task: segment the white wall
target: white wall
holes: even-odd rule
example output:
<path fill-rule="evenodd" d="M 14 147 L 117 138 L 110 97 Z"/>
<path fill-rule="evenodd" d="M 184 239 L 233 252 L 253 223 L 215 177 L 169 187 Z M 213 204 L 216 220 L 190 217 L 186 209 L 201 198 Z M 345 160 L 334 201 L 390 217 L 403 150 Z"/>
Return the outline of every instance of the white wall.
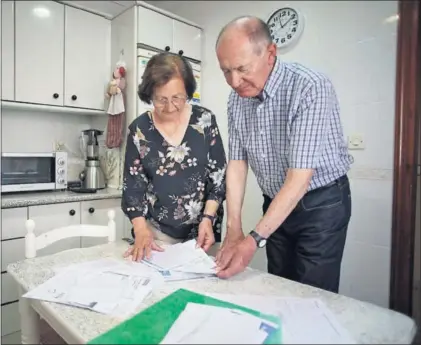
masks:
<path fill-rule="evenodd" d="M 95 118 L 96 123 L 105 126 L 106 122 L 106 116 L 90 116 L 68 113 L 58 113 L 29 110 L 3 109 L 2 110 L 2 131 L 1 136 L 3 152 L 48 152 L 53 151 L 56 143 L 60 142 L 64 144 L 69 156 L 69 179 L 74 180 L 78 179 L 78 175 L 83 167 L 83 161 L 80 154 L 79 137 L 82 130 L 92 128 L 92 119 Z"/>
<path fill-rule="evenodd" d="M 282 60 L 299 62 L 328 74 L 335 84 L 341 103 L 343 123 L 346 135 L 358 133 L 364 134 L 366 149 L 361 151 L 352 151 L 355 161 L 350 173 L 353 202 L 353 211 L 342 269 L 341 293 L 356 298 L 372 302 L 384 306 L 388 306 L 391 232 L 392 180 L 393 162 L 396 34 L 397 22 L 385 22 L 385 19 L 397 14 L 397 1 L 315 1 L 294 1 L 289 4 L 299 9 L 306 18 L 305 30 L 298 45 L 291 51 L 281 56 Z M 216 114 L 227 146 L 226 100 L 230 91 L 219 68 L 214 49 L 215 41 L 221 27 L 235 17 L 247 14 L 257 15 L 267 20 L 272 12 L 286 4 L 281 1 L 262 1 L 258 2 L 244 1 L 150 1 L 151 3 L 202 25 L 204 29 L 202 92 L 204 106 L 211 108 Z M 256 223 L 261 215 L 262 197 L 254 177 L 250 173 L 243 215 L 244 230 L 249 231 Z M 259 253 L 252 265 L 266 270 L 265 253 Z"/>

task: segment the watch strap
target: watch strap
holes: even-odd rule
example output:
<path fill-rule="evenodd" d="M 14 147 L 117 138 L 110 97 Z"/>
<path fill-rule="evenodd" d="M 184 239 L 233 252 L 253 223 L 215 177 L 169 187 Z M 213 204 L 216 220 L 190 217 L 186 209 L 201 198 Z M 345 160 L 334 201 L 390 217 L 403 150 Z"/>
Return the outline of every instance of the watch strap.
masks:
<path fill-rule="evenodd" d="M 263 237 L 254 230 L 253 230 L 248 234 L 256 241 L 257 247 L 259 247 L 260 248 L 265 246 L 267 239 Z"/>
<path fill-rule="evenodd" d="M 202 221 L 204 219 L 202 218 L 207 218 L 211 220 L 212 225 L 214 225 L 216 217 L 214 216 L 209 215 L 207 214 L 203 214 L 201 218 Z"/>

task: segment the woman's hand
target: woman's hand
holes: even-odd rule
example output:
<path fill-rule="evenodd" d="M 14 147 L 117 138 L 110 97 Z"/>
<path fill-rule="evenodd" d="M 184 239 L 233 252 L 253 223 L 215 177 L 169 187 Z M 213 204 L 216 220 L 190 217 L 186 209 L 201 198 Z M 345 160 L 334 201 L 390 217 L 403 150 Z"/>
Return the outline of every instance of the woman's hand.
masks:
<path fill-rule="evenodd" d="M 136 226 L 134 226 L 135 239 L 135 243 L 128 249 L 124 255 L 124 257 L 132 256 L 132 260 L 138 262 L 146 257 L 148 260 L 151 256 L 151 251 L 153 250 L 162 252 L 164 249 L 157 245 L 154 240 L 152 231 L 146 226 L 136 229 Z"/>
<path fill-rule="evenodd" d="M 206 253 L 210 248 L 215 242 L 215 239 L 211 220 L 208 218 L 203 218 L 199 225 L 198 235 L 197 242 L 197 247 L 201 247 Z"/>

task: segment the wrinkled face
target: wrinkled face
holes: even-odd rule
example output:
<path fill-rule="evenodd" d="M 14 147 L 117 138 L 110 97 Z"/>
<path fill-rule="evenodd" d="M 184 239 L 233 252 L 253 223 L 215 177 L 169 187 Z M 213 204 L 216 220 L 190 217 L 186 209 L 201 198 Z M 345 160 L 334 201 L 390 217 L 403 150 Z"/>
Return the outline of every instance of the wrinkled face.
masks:
<path fill-rule="evenodd" d="M 217 55 L 221 69 L 228 84 L 242 97 L 257 97 L 263 89 L 274 64 L 276 56 L 276 47 L 272 44 L 262 48 L 259 55 L 256 51 L 256 46 L 251 43 L 247 36 L 243 34 L 227 33 L 220 41 L 217 48 Z"/>
<path fill-rule="evenodd" d="M 184 109 L 186 105 L 187 97 L 184 83 L 181 78 L 176 77 L 171 79 L 164 85 L 155 89 L 152 99 L 153 104 L 155 108 L 155 111 L 159 116 L 166 117 L 180 114 Z"/>

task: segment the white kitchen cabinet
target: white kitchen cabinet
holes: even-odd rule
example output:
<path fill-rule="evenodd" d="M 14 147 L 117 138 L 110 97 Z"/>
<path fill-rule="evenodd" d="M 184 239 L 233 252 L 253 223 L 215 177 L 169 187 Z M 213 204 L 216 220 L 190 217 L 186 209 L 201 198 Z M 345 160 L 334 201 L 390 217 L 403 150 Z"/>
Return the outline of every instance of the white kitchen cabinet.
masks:
<path fill-rule="evenodd" d="M 80 224 L 81 217 L 80 210 L 80 202 L 71 202 L 73 203 L 53 204 L 49 205 L 29 206 L 28 209 L 28 218 L 34 220 L 35 224 L 34 232 L 36 236 L 56 228 L 72 225 Z M 37 256 L 49 255 L 55 253 L 74 248 L 80 248 L 80 237 L 73 237 L 71 238 L 63 239 L 50 245 L 45 248 L 38 251 Z"/>
<path fill-rule="evenodd" d="M 15 303 L 7 304 L 3 306 L 1 306 L 1 312 L 2 316 L 1 321 L 1 334 L 2 336 L 13 333 L 20 330 L 20 319 L 18 307 L 18 303 L 16 301 Z M 7 344 L 9 343 L 4 343 Z"/>
<path fill-rule="evenodd" d="M 95 109 L 104 109 L 105 94 L 107 85 L 111 77 L 110 50 L 111 25 L 110 21 L 97 15 L 66 6 L 65 9 L 65 62 L 64 105 L 66 106 Z"/>
<path fill-rule="evenodd" d="M 138 42 L 148 46 L 168 51 L 173 49 L 173 19 L 164 15 L 141 6 L 138 6 Z"/>
<path fill-rule="evenodd" d="M 15 57 L 14 54 L 15 50 L 14 41 L 14 1 L 7 0 L 1 2 L 1 99 L 6 100 L 14 100 L 14 87 L 15 89 L 14 80 L 15 70 L 14 61 Z"/>
<path fill-rule="evenodd" d="M 26 233 L 25 223 L 27 219 L 27 208 L 26 207 L 22 208 L 17 208 L 3 209 L 1 213 L 1 240 L 6 240 L 16 238 L 25 237 Z"/>
<path fill-rule="evenodd" d="M 53 105 L 63 105 L 64 46 L 64 5 L 51 1 L 15 1 L 15 44 L 16 48 L 15 55 L 15 101 L 35 103 Z"/>
<path fill-rule="evenodd" d="M 174 19 L 173 34 L 173 50 L 175 53 L 183 55 L 183 56 L 197 60 L 201 61 L 201 44 L 202 34 L 201 29 L 191 25 L 175 20 Z"/>
<path fill-rule="evenodd" d="M 115 210 L 116 236 L 116 241 L 121 240 L 124 236 L 124 228 L 125 224 L 124 219 L 125 217 L 121 209 L 121 199 L 103 199 L 105 200 L 82 201 L 81 204 L 81 224 L 108 225 L 108 210 Z M 89 247 L 94 245 L 103 244 L 108 242 L 108 238 L 82 237 L 81 240 L 81 247 Z"/>

